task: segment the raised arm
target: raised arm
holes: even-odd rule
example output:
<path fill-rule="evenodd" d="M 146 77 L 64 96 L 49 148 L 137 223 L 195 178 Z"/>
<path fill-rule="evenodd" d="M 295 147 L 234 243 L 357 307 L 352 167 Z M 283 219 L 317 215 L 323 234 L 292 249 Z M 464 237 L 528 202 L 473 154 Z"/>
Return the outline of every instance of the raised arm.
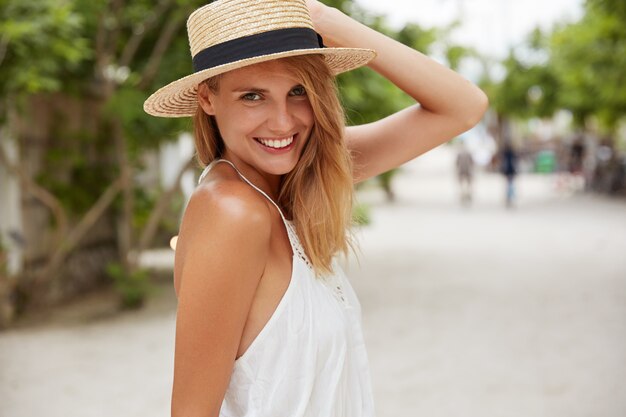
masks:
<path fill-rule="evenodd" d="M 306 0 L 315 26 L 328 46 L 369 48 L 377 51 L 378 55 L 368 66 L 388 79 L 419 103 L 373 123 L 347 128 L 346 137 L 347 145 L 353 154 L 355 171 L 354 176 L 356 183 L 396 167 L 451 139 L 474 126 L 479 122 L 488 106 L 488 99 L 480 89 L 453 71 L 422 54 L 358 22 L 336 9 L 325 6 L 314 0 Z"/>
<path fill-rule="evenodd" d="M 172 398 L 172 417 L 217 417 L 231 376 L 241 336 L 257 285 L 264 270 L 269 248 L 270 230 L 270 214 L 266 204 L 246 195 L 253 192 L 243 183 L 240 188 L 233 186 L 226 190 L 209 192 L 201 187 L 193 195 L 184 215 L 176 251 L 175 286 L 178 297 L 174 375 Z"/>

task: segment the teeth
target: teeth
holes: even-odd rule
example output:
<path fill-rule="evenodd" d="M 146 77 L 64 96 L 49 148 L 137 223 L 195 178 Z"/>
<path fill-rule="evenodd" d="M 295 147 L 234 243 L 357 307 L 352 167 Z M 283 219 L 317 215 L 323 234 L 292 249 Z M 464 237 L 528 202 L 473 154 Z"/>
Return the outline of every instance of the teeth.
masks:
<path fill-rule="evenodd" d="M 283 148 L 290 145 L 293 141 L 293 136 L 291 136 L 287 138 L 277 139 L 265 139 L 257 138 L 257 140 L 266 146 L 278 149 Z"/>

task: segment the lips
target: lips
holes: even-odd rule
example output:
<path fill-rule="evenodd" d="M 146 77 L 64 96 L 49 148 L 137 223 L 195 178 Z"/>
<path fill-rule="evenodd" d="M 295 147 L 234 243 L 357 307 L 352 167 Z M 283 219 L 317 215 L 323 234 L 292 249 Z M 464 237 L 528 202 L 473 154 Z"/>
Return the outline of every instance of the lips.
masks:
<path fill-rule="evenodd" d="M 265 138 L 255 137 L 254 139 L 261 144 L 269 148 L 278 150 L 288 148 L 294 141 L 297 135 L 298 134 L 293 135 L 284 137 L 263 137 Z"/>

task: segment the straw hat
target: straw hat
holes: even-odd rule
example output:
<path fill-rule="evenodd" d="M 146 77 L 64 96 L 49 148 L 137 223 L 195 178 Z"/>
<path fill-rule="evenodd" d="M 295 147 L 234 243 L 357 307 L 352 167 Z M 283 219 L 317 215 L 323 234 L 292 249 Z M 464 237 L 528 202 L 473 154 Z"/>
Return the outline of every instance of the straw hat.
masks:
<path fill-rule="evenodd" d="M 187 22 L 187 27 L 191 52 L 193 60 L 194 73 L 169 84 L 152 94 L 144 103 L 144 110 L 151 115 L 165 117 L 182 117 L 195 115 L 197 104 L 196 90 L 199 83 L 215 75 L 252 64 L 290 56 L 313 54 L 322 54 L 333 73 L 338 74 L 365 65 L 376 56 L 375 52 L 367 49 L 347 48 L 326 48 L 323 44 L 322 39 L 314 30 L 307 6 L 304 0 L 219 0 L 202 7 L 192 13 Z"/>

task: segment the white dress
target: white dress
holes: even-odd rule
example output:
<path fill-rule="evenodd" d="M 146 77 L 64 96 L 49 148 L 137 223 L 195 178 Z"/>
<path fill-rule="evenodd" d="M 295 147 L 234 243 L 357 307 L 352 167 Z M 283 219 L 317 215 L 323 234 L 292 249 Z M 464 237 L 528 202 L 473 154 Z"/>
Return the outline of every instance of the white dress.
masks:
<path fill-rule="evenodd" d="M 286 227 L 293 252 L 293 265 L 290 283 L 272 316 L 244 354 L 236 360 L 229 385 L 220 411 L 220 417 L 374 417 L 374 408 L 368 360 L 362 332 L 360 304 L 341 267 L 334 261 L 334 274 L 316 278 L 292 224 L 285 219 L 277 204 L 265 193 L 245 178 L 229 160 L 218 159 L 212 162 L 202 173 L 200 181 L 217 162 L 225 162 L 232 166 L 243 180 L 263 195 L 276 206 Z"/>

